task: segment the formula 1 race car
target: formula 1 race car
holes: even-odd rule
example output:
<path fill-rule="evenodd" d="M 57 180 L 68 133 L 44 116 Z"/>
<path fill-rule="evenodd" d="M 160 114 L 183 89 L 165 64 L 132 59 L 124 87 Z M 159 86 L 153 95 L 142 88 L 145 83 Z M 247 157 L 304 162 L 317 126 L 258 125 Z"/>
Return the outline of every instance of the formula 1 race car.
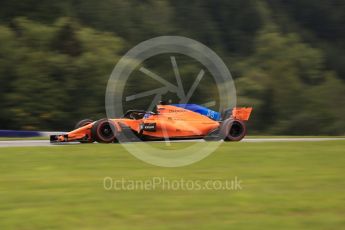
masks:
<path fill-rule="evenodd" d="M 102 143 L 137 141 L 177 139 L 198 139 L 203 138 L 209 140 L 240 141 L 246 134 L 246 126 L 244 122 L 248 120 L 251 112 L 253 108 L 236 108 L 226 111 L 222 114 L 199 105 L 193 104 L 173 104 L 169 105 L 161 104 L 156 106 L 156 112 L 137 110 L 130 110 L 126 112 L 122 118 L 108 119 L 102 119 L 95 121 L 88 119 L 84 119 L 77 123 L 74 130 L 65 134 L 59 135 L 50 135 L 50 143 L 63 142 L 70 142 L 75 141 L 83 143 L 91 143 L 95 141 Z"/>

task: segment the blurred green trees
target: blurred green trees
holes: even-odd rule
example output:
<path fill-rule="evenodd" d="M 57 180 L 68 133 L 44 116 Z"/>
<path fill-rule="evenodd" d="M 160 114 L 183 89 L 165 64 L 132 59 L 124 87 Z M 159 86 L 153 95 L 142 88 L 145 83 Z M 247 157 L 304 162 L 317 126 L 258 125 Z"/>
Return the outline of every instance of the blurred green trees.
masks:
<path fill-rule="evenodd" d="M 180 35 L 195 39 L 214 49 L 227 64 L 235 79 L 239 105 L 253 106 L 254 110 L 250 124 L 252 133 L 283 134 L 344 134 L 345 126 L 345 82 L 345 36 L 343 28 L 345 20 L 345 4 L 340 1 L 231 0 L 199 1 L 164 0 L 160 1 L 150 0 L 145 1 L 131 0 L 127 1 L 109 0 L 64 0 L 56 1 L 42 0 L 39 4 L 30 0 L 23 1 L 3 0 L 0 10 L 0 129 L 70 129 L 77 120 L 87 117 L 96 119 L 104 116 L 104 96 L 107 80 L 116 62 L 126 51 L 139 42 L 159 35 Z M 181 57 L 177 58 L 181 73 L 186 81 L 186 91 L 196 76 L 199 67 L 186 64 Z M 163 57 L 147 64 L 153 70 L 169 79 L 173 79 L 170 63 Z M 215 89 L 208 87 L 209 79 L 196 93 L 193 102 L 202 103 L 201 99 L 216 95 Z M 141 75 L 137 75 L 129 84 L 128 89 L 138 93 L 146 87 Z"/>
<path fill-rule="evenodd" d="M 104 93 L 109 74 L 118 58 L 124 43 L 121 38 L 109 33 L 101 33 L 92 29 L 82 27 L 70 19 L 62 18 L 53 24 L 48 26 L 22 18 L 17 18 L 12 22 L 11 27 L 0 26 L 1 40 L 0 52 L 1 58 L 1 98 L 1 122 L 2 128 L 43 129 L 49 129 L 70 128 L 75 119 L 81 118 L 86 114 L 92 117 L 104 116 Z"/>
<path fill-rule="evenodd" d="M 341 133 L 345 130 L 345 122 L 341 117 L 344 113 L 344 103 L 342 99 L 345 95 L 344 83 L 336 78 L 334 72 L 325 70 L 322 52 L 302 42 L 297 34 L 282 34 L 274 29 L 272 30 L 265 30 L 258 33 L 255 52 L 251 57 L 239 64 L 239 68 L 243 71 L 240 78 L 237 79 L 237 85 L 239 97 L 239 104 L 253 104 L 255 109 L 255 119 L 251 123 L 255 130 L 260 130 L 265 133 L 282 134 L 280 133 L 297 134 L 304 133 L 310 135 L 321 132 L 326 134 Z"/>

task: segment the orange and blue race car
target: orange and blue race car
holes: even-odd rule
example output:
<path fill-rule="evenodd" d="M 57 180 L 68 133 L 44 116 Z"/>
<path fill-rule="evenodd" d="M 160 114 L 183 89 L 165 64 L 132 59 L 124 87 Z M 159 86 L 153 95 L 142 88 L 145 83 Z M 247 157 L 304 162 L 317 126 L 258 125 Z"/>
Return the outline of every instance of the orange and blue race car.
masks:
<path fill-rule="evenodd" d="M 73 142 L 90 143 L 94 142 L 105 143 L 137 141 L 141 141 L 189 139 L 221 140 L 228 141 L 241 141 L 246 134 L 246 127 L 245 123 L 249 118 L 252 108 L 236 108 L 220 113 L 199 105 L 193 104 L 172 104 L 168 105 L 163 103 L 156 106 L 155 112 L 138 110 L 130 110 L 125 113 L 123 117 L 112 119 L 102 119 L 95 121 L 88 119 L 82 120 L 76 124 L 75 129 L 67 133 L 60 135 L 50 135 L 50 143 L 67 142 Z"/>

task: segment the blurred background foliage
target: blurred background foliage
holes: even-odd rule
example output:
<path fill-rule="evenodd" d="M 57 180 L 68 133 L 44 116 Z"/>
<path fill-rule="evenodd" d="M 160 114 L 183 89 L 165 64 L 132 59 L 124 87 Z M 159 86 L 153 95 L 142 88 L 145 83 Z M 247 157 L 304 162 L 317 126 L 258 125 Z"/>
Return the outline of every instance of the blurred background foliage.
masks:
<path fill-rule="evenodd" d="M 254 107 L 249 131 L 253 134 L 278 134 L 343 135 L 345 128 L 345 29 L 345 2 L 341 0 L 230 0 L 199 1 L 165 0 L 126 0 L 61 0 L 57 1 L 47 0 L 2 0 L 0 10 L 0 129 L 69 130 L 77 120 L 87 117 L 97 119 L 105 116 L 104 99 L 106 83 L 114 66 L 122 55 L 139 42 L 161 35 L 179 35 L 195 39 L 215 50 L 228 66 L 235 80 L 238 96 L 238 105 Z M 198 68 L 191 65 L 183 65 L 180 70 L 183 76 L 189 75 L 186 81 L 192 82 L 198 73 Z M 207 89 L 196 91 L 193 102 L 198 103 L 200 98 L 208 98 L 215 94 L 213 86 Z M 144 80 L 134 77 L 135 81 L 130 82 L 128 88 L 139 92 L 147 86 Z M 164 73 L 166 64 L 163 59 L 157 59 L 150 67 L 160 73 Z"/>

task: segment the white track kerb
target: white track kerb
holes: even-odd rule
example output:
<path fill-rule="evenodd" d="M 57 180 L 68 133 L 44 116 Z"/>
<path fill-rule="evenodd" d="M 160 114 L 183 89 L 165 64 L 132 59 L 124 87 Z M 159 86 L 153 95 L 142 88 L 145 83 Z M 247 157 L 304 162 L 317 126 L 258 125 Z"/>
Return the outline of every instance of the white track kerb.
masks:
<path fill-rule="evenodd" d="M 175 36 L 161 36 L 144 41 L 131 49 L 122 57 L 115 67 L 109 79 L 106 91 L 106 111 L 108 119 L 122 117 L 124 113 L 123 108 L 123 102 L 130 100 L 135 100 L 138 95 L 129 96 L 123 100 L 124 91 L 126 83 L 129 77 L 134 70 L 138 69 L 147 76 L 147 81 L 157 81 L 162 84 L 162 88 L 154 89 L 140 93 L 140 96 L 156 95 L 154 100 L 148 108 L 148 110 L 152 109 L 152 105 L 156 103 L 164 93 L 169 91 L 176 94 L 180 99 L 180 103 L 194 103 L 190 99 L 203 76 L 205 71 L 201 69 L 199 73 L 195 73 L 195 80 L 188 92 L 186 94 L 182 86 L 184 76 L 180 76 L 178 69 L 178 59 L 175 59 L 174 54 L 183 54 L 198 61 L 207 69 L 214 79 L 219 93 L 219 104 L 216 110 L 220 112 L 236 106 L 236 89 L 230 72 L 222 60 L 217 55 L 214 51 L 199 42 L 185 37 Z M 119 140 L 123 147 L 136 157 L 148 163 L 159 166 L 166 167 L 176 167 L 188 165 L 198 161 L 204 158 L 216 150 L 221 142 L 196 142 L 183 149 L 163 148 L 157 148 L 151 143 L 141 142 L 138 138 L 137 142 L 127 143 L 123 143 L 123 140 Z M 140 65 L 146 60 L 159 54 L 170 54 L 172 69 L 166 71 L 173 71 L 176 79 L 175 83 L 169 82 L 157 74 L 163 75 L 166 73 L 154 73 Z M 208 98 L 209 104 L 216 100 Z M 169 143 L 168 137 L 165 137 L 166 142 Z"/>

